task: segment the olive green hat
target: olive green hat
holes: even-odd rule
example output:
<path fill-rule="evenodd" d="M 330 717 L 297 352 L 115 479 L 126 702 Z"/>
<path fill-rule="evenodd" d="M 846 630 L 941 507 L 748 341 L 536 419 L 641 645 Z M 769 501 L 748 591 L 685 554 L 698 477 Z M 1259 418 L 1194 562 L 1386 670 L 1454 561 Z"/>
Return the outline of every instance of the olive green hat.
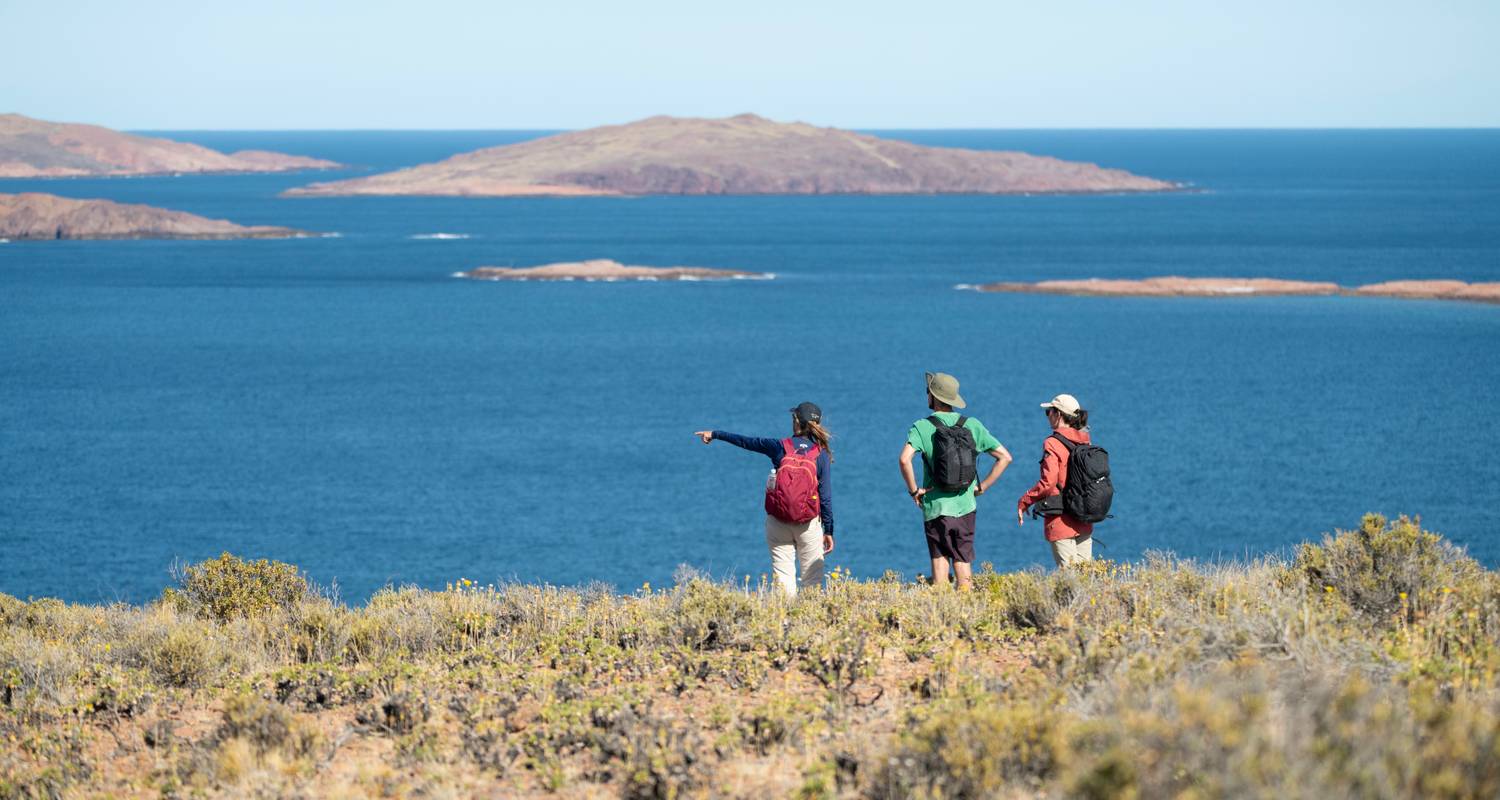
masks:
<path fill-rule="evenodd" d="M 926 384 L 927 390 L 936 399 L 954 408 L 966 408 L 966 403 L 959 394 L 959 383 L 957 379 L 947 373 L 926 373 Z"/>

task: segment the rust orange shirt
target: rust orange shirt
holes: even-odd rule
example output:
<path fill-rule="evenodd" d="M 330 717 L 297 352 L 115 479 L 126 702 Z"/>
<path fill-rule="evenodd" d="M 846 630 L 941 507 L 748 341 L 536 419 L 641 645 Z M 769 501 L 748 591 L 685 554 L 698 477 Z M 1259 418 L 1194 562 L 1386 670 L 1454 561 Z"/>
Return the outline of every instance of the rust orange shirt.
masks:
<path fill-rule="evenodd" d="M 1065 446 L 1050 435 L 1044 442 L 1044 450 L 1040 465 L 1040 476 L 1038 482 L 1018 500 L 1018 509 L 1024 513 L 1033 504 L 1043 499 L 1060 494 L 1062 487 L 1066 484 L 1068 471 L 1068 452 Z M 1044 534 L 1048 542 L 1092 534 L 1092 524 L 1083 522 L 1067 514 L 1045 517 Z M 1088 431 L 1081 431 L 1065 426 L 1056 431 L 1069 440 L 1077 444 L 1090 443 Z"/>

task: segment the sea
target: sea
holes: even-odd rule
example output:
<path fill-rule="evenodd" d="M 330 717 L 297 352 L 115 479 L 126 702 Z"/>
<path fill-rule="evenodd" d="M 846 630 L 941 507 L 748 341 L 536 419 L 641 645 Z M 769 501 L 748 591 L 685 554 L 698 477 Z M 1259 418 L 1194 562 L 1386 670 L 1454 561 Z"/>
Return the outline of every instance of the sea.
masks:
<path fill-rule="evenodd" d="M 1094 298 L 978 293 L 961 287 L 985 282 L 1097 277 L 1262 276 L 1356 284 L 1413 277 L 1500 282 L 1500 130 L 915 130 L 874 132 L 927 145 L 1016 150 L 1096 163 L 1184 183 L 1189 191 L 1155 195 L 536 198 L 279 198 L 290 187 L 407 166 L 543 135 L 545 131 L 151 132 L 224 150 L 256 148 L 322 157 L 354 166 L 329 173 L 0 181 L 0 192 L 40 191 L 161 206 L 244 223 L 292 226 L 326 236 L 270 241 L 60 241 L 0 243 L 0 592 L 84 602 L 147 602 L 172 583 L 174 567 L 226 553 L 291 562 L 347 603 L 387 586 L 513 582 L 668 586 L 680 569 L 754 586 L 769 569 L 761 506 L 768 459 L 721 443 L 700 444 L 697 429 L 784 437 L 792 405 L 817 402 L 833 435 L 834 566 L 861 578 L 926 569 L 920 515 L 907 498 L 896 461 L 912 422 L 925 415 L 924 372 L 955 374 L 969 408 L 1016 458 L 979 506 L 977 558 L 999 570 L 1051 568 L 1038 523 L 1016 524 L 1015 501 L 1034 481 L 1047 425 L 1038 404 L 1066 391 L 1090 409 L 1094 439 L 1109 451 L 1117 494 L 1112 518 L 1098 526 L 1096 556 L 1132 561 L 1157 551 L 1210 563 L 1284 556 L 1371 513 L 1413 515 L 1490 567 L 1500 566 L 1499 305 L 1345 297 L 1192 299 Z M 523 266 L 595 258 L 647 265 L 690 265 L 774 272 L 770 281 L 618 283 L 490 283 L 452 277 L 477 265 Z"/>

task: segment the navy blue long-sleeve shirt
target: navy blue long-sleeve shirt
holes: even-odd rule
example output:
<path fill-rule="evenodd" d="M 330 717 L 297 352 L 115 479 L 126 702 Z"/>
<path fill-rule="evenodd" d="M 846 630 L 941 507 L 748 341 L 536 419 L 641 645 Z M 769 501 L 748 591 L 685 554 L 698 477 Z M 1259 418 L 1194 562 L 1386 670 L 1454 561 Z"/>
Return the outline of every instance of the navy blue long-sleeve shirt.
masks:
<path fill-rule="evenodd" d="M 725 431 L 714 430 L 712 434 L 713 438 L 744 449 L 766 455 L 772 462 L 774 468 L 779 468 L 784 455 L 781 439 L 744 436 Z M 826 449 L 820 449 L 816 461 L 821 520 L 824 533 L 830 536 L 834 535 L 834 522 L 831 498 L 831 461 Z M 800 452 L 806 452 L 817 443 L 805 436 L 792 437 L 793 446 Z"/>

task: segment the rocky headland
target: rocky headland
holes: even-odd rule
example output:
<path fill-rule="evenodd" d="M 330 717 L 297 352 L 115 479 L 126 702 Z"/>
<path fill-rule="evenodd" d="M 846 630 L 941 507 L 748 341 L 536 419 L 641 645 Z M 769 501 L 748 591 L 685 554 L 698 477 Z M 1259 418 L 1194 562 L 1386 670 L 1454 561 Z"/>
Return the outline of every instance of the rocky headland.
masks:
<path fill-rule="evenodd" d="M 123 204 L 101 199 L 75 199 L 40 193 L 0 194 L 0 239 L 23 240 L 96 239 L 201 239 L 286 238 L 310 235 L 304 232 L 288 228 L 268 226 L 243 226 L 224 220 L 212 219 L 188 213 L 135 204 Z"/>
<path fill-rule="evenodd" d="M 770 279 L 772 274 L 738 270 L 680 266 L 664 267 L 630 266 L 612 260 L 601 259 L 579 262 L 564 262 L 524 268 L 492 267 L 488 266 L 457 273 L 457 277 L 481 280 L 538 281 L 660 281 L 746 279 Z"/>
<path fill-rule="evenodd" d="M 1452 280 L 1403 280 L 1361 286 L 1351 292 L 1356 295 L 1408 299 L 1436 299 L 1494 303 L 1500 303 L 1500 282 L 1474 283 Z"/>
<path fill-rule="evenodd" d="M 1168 276 L 1137 280 L 1115 279 L 1053 280 L 1030 283 L 1008 282 L 985 284 L 973 288 L 986 292 L 1010 292 L 1098 296 L 1153 297 L 1281 296 L 1292 295 L 1333 295 L 1341 293 L 1341 287 L 1333 283 L 1254 278 L 1194 278 Z"/>
<path fill-rule="evenodd" d="M 93 125 L 53 122 L 34 119 L 18 114 L 0 114 L 0 177 L 11 178 L 109 176 L 130 176 L 187 173 L 253 173 L 335 168 L 342 165 L 326 160 L 264 151 L 250 150 L 227 154 L 194 144 L 128 134 Z"/>
<path fill-rule="evenodd" d="M 287 191 L 288 196 L 395 195 L 544 196 L 686 194 L 1011 194 L 1153 192 L 1181 189 L 1177 184 L 1089 164 L 1021 153 L 932 147 L 800 123 L 779 123 L 749 113 L 726 119 L 655 117 L 623 125 L 600 127 L 466 153 L 439 162 L 361 178 L 317 184 Z"/>

